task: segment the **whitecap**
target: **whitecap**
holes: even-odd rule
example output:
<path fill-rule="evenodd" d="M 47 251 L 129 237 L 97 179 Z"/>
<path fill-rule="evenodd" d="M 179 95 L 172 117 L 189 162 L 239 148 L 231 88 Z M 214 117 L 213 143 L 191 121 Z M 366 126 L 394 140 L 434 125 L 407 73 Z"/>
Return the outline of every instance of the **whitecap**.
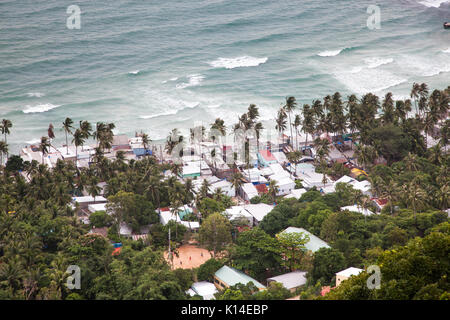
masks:
<path fill-rule="evenodd" d="M 383 59 L 383 58 L 374 57 L 372 58 L 368 58 L 364 59 L 364 61 L 368 66 L 368 68 L 373 69 L 383 65 L 389 64 L 393 62 L 395 60 L 392 58 L 387 58 Z"/>
<path fill-rule="evenodd" d="M 242 67 L 251 67 L 258 66 L 258 65 L 266 63 L 268 61 L 268 57 L 258 58 L 250 56 L 240 56 L 242 57 L 230 58 L 220 58 L 216 60 L 209 63 L 209 65 L 215 68 L 219 68 L 232 69 Z"/>
<path fill-rule="evenodd" d="M 45 103 L 47 104 L 40 104 L 35 106 L 31 106 L 27 105 L 25 109 L 24 108 L 23 113 L 27 114 L 30 113 L 39 113 L 46 112 L 55 108 L 57 108 L 61 106 L 62 105 L 54 105 L 50 103 Z"/>
<path fill-rule="evenodd" d="M 140 73 L 140 70 L 133 70 L 135 71 L 130 71 L 129 74 L 136 75 Z"/>
<path fill-rule="evenodd" d="M 141 119 L 150 119 L 163 116 L 173 115 L 178 113 L 178 110 L 170 110 L 172 111 L 150 115 L 144 115 L 138 117 Z"/>
<path fill-rule="evenodd" d="M 24 142 L 31 145 L 40 143 L 42 141 L 39 139 L 31 139 L 33 140 L 26 141 Z"/>
<path fill-rule="evenodd" d="M 337 49 L 339 50 L 334 50 L 324 51 L 317 54 L 319 56 L 323 57 L 327 57 L 336 56 L 340 54 L 344 49 Z"/>
<path fill-rule="evenodd" d="M 427 7 L 433 7 L 438 8 L 444 3 L 449 2 L 449 0 L 426 0 L 424 1 L 419 1 L 419 3 Z"/>
<path fill-rule="evenodd" d="M 45 94 L 44 93 L 36 92 L 31 92 L 27 93 L 27 96 L 30 97 L 37 97 L 39 98 L 45 96 Z"/>
<path fill-rule="evenodd" d="M 189 76 L 188 77 L 188 82 L 181 83 L 176 85 L 176 88 L 180 89 L 184 89 L 184 88 L 196 86 L 201 85 L 202 81 L 204 80 L 204 76 L 199 74 L 194 74 Z"/>
<path fill-rule="evenodd" d="M 450 47 L 444 50 L 441 51 L 444 53 L 450 53 Z"/>

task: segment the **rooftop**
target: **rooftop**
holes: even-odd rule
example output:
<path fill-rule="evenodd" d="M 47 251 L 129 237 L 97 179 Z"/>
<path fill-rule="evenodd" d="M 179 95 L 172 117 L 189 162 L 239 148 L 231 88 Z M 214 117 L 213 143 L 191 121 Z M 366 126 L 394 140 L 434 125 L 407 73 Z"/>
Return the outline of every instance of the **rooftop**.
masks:
<path fill-rule="evenodd" d="M 270 161 L 277 161 L 277 160 L 269 150 L 261 150 L 259 151 L 260 155 L 265 159 L 263 160 Z"/>
<path fill-rule="evenodd" d="M 232 286 L 237 284 L 240 283 L 245 285 L 250 282 L 253 282 L 254 285 L 260 289 L 265 289 L 266 287 L 254 279 L 242 272 L 238 270 L 231 267 L 225 266 L 224 266 L 217 271 L 216 270 L 215 277 L 216 277 L 229 286 Z"/>
<path fill-rule="evenodd" d="M 289 227 L 283 231 L 281 232 L 284 233 L 302 233 L 309 236 L 310 237 L 310 241 L 305 244 L 306 249 L 311 251 L 314 252 L 318 251 L 321 248 L 330 248 L 330 246 L 324 241 L 303 228 Z"/>
<path fill-rule="evenodd" d="M 363 270 L 358 268 L 352 267 L 350 267 L 335 274 L 337 275 L 347 277 L 359 275 Z"/>
<path fill-rule="evenodd" d="M 274 281 L 281 283 L 285 288 L 289 290 L 290 289 L 296 288 L 300 286 L 305 285 L 307 281 L 306 276 L 307 272 L 298 270 L 293 272 L 292 272 L 281 275 L 274 277 L 269 278 L 268 277 L 267 282 Z"/>

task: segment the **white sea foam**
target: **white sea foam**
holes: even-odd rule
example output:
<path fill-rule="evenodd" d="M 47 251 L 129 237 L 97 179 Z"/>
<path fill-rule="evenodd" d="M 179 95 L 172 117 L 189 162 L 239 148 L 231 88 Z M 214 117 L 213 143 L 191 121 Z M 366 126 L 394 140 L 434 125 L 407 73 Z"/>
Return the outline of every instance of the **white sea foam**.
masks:
<path fill-rule="evenodd" d="M 401 84 L 407 82 L 407 79 L 398 76 L 388 71 L 378 69 L 374 68 L 370 69 L 361 69 L 361 72 L 354 72 L 345 70 L 339 70 L 334 73 L 335 78 L 342 83 L 353 92 L 359 94 L 365 94 L 369 92 L 376 93 Z"/>
<path fill-rule="evenodd" d="M 443 3 L 450 2 L 449 0 L 426 0 L 424 1 L 419 1 L 419 3 L 427 7 L 432 7 L 439 8 Z"/>
<path fill-rule="evenodd" d="M 37 97 L 39 98 L 45 96 L 45 94 L 44 93 L 36 92 L 31 92 L 27 93 L 27 96 L 30 97 Z"/>
<path fill-rule="evenodd" d="M 344 49 L 337 49 L 339 50 L 334 50 L 324 51 L 317 54 L 319 56 L 323 57 L 327 57 L 336 56 L 340 54 Z"/>
<path fill-rule="evenodd" d="M 391 58 L 384 58 L 386 59 L 375 57 L 370 58 L 364 59 L 364 61 L 367 65 L 368 68 L 373 69 L 383 65 L 389 64 L 393 62 L 395 60 Z"/>
<path fill-rule="evenodd" d="M 39 139 L 31 139 L 33 140 L 26 141 L 24 142 L 31 145 L 33 144 L 37 144 L 41 142 L 41 140 Z"/>
<path fill-rule="evenodd" d="M 450 47 L 444 50 L 441 51 L 445 53 L 450 53 Z"/>
<path fill-rule="evenodd" d="M 24 108 L 23 113 L 27 114 L 30 113 L 39 113 L 46 112 L 55 108 L 57 108 L 61 106 L 62 105 L 54 105 L 50 103 L 45 103 L 47 104 L 40 104 L 35 106 L 31 106 L 27 105 L 25 109 Z"/>
<path fill-rule="evenodd" d="M 140 119 L 150 119 L 163 116 L 173 115 L 178 113 L 178 110 L 172 110 L 170 111 L 151 115 L 147 115 L 139 116 Z"/>
<path fill-rule="evenodd" d="M 133 70 L 135 71 L 130 71 L 129 74 L 136 75 L 140 73 L 140 70 Z"/>
<path fill-rule="evenodd" d="M 220 58 L 216 60 L 209 63 L 211 67 L 217 68 L 221 68 L 232 69 L 242 67 L 251 67 L 258 66 L 258 65 L 266 63 L 268 61 L 268 57 L 258 58 L 250 56 L 240 56 L 242 57 L 230 58 Z"/>
<path fill-rule="evenodd" d="M 188 77 L 188 82 L 181 83 L 176 85 L 176 88 L 180 89 L 184 89 L 184 88 L 196 86 L 201 85 L 202 81 L 204 80 L 204 76 L 199 74 L 194 74 L 189 76 Z"/>

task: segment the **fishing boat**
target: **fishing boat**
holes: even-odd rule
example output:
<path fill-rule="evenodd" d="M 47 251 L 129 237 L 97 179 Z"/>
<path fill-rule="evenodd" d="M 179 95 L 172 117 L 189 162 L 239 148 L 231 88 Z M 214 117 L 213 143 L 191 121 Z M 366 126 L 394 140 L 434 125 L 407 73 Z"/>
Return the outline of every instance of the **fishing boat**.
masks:
<path fill-rule="evenodd" d="M 450 22 L 445 22 L 443 25 L 445 29 L 450 29 Z"/>

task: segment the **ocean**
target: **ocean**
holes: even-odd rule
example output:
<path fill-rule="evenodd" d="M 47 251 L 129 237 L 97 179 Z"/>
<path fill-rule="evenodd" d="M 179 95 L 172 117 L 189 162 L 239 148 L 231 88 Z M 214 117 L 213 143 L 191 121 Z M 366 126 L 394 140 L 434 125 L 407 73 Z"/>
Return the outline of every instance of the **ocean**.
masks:
<path fill-rule="evenodd" d="M 179 128 L 184 134 L 199 121 L 209 124 L 217 117 L 223 118 L 228 126 L 232 126 L 252 102 L 258 106 L 266 127 L 272 128 L 276 112 L 287 96 L 292 95 L 302 104 L 338 91 L 345 97 L 353 93 L 360 95 L 371 92 L 381 95 L 391 90 L 396 98 L 408 98 L 413 82 L 427 82 L 430 87 L 442 89 L 450 85 L 450 30 L 443 29 L 443 23 L 450 20 L 450 1 L 380 0 L 376 2 L 356 0 L 282 0 L 278 1 L 258 0 L 249 1 L 201 0 L 98 1 L 86 0 L 0 0 L 0 118 L 12 119 L 13 125 L 8 141 L 11 152 L 18 152 L 20 147 L 36 142 L 47 133 L 49 122 L 55 126 L 56 144 L 65 141 L 61 123 L 65 119 L 111 122 L 116 124 L 116 132 L 133 136 L 136 131 L 144 131 L 154 140 L 164 139 L 172 128 Z M 80 29 L 67 28 L 68 8 L 71 4 L 80 7 Z M 366 23 L 371 15 L 366 9 L 375 4 L 380 8 L 380 29 L 369 28 Z"/>

